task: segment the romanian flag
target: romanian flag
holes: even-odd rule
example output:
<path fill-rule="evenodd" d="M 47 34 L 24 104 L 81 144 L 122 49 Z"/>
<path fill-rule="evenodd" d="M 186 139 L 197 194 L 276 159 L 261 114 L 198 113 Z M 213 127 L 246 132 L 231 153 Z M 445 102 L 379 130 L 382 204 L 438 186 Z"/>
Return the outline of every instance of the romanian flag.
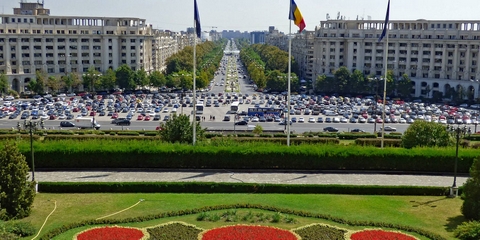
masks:
<path fill-rule="evenodd" d="M 306 25 L 302 15 L 294 0 L 291 0 L 290 8 L 289 19 L 294 21 L 294 24 L 298 26 L 300 29 L 300 33 L 306 26 Z"/>

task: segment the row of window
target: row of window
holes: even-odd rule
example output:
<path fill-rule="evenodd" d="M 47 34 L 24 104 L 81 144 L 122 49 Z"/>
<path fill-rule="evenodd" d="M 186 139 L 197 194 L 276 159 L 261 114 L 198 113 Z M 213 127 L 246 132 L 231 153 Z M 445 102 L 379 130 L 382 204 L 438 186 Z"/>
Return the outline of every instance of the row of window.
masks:
<path fill-rule="evenodd" d="M 444 35 L 440 34 L 436 35 L 418 35 L 402 34 L 396 35 L 398 34 L 390 34 L 389 33 L 388 38 L 393 39 L 399 38 L 406 39 L 410 38 L 411 39 L 445 39 L 454 40 L 458 39 L 463 40 L 479 40 L 480 36 L 460 35 L 457 39 L 457 35 Z M 352 39 L 353 38 L 379 38 L 381 34 L 362 34 L 351 34 Z M 336 33 L 325 33 L 324 32 L 323 37 L 327 38 L 329 37 L 334 38 L 338 37 Z M 346 34 L 340 34 L 339 37 L 344 38 Z M 317 35 L 321 37 L 321 34 Z"/>
<path fill-rule="evenodd" d="M 31 38 L 8 38 L 8 42 L 13 43 L 18 42 L 16 41 L 25 42 L 30 42 Z M 95 43 L 100 43 L 102 39 L 96 38 L 91 39 L 89 38 L 82 38 L 79 40 L 83 43 L 86 43 L 91 41 Z M 55 39 L 53 38 L 33 38 L 33 42 L 42 42 L 42 39 L 46 42 L 54 42 Z M 77 42 L 79 38 L 69 38 L 68 41 L 72 43 Z M 57 42 L 66 42 L 66 38 L 57 38 Z M 136 43 L 137 39 L 129 39 L 131 44 L 132 43 Z M 126 43 L 128 39 L 122 38 L 121 41 L 122 43 Z M 5 42 L 5 38 L 0 38 L 0 42 Z M 139 43 L 143 43 L 143 39 L 138 39 Z M 110 42 L 111 44 L 112 40 L 110 37 L 108 40 L 109 44 Z"/>
<path fill-rule="evenodd" d="M 8 29 L 5 33 L 4 29 L 0 29 L 0 34 L 6 33 L 10 34 L 18 34 L 16 33 L 25 34 L 54 34 L 54 30 L 50 29 L 41 30 L 39 29 L 32 29 L 31 31 L 28 29 L 19 29 L 19 31 L 16 30 L 18 29 Z M 56 35 L 57 34 L 68 34 L 73 35 L 77 34 L 86 35 L 92 34 L 96 35 L 100 35 L 104 34 L 102 31 L 96 30 L 79 30 L 81 31 L 73 30 L 55 30 Z M 136 35 L 136 31 L 129 31 L 127 34 L 127 31 L 120 31 L 121 36 L 122 35 Z M 113 35 L 116 33 L 113 31 L 106 31 L 105 34 L 107 35 Z M 139 35 L 143 35 L 143 31 L 139 31 Z"/>

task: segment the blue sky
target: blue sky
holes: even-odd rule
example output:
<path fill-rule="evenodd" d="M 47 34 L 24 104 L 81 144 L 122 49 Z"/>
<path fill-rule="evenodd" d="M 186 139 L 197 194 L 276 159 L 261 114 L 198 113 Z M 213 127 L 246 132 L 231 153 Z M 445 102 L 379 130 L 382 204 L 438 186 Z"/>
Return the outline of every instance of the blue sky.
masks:
<path fill-rule="evenodd" d="M 51 15 L 97 16 L 111 17 L 115 16 L 144 18 L 156 28 L 177 31 L 184 30 L 188 27 L 193 26 L 193 0 L 76 0 L 45 0 L 45 8 L 51 8 Z M 288 32 L 289 21 L 288 20 L 289 0 L 197 0 L 203 30 L 235 30 L 248 31 L 267 30 L 269 26 L 276 26 L 280 31 Z M 472 0 L 391 0 L 390 20 L 414 20 L 418 19 L 439 20 L 480 20 L 477 6 L 480 6 L 480 2 Z M 375 20 L 384 19 L 388 0 L 295 0 L 302 13 L 307 25 L 306 30 L 314 30 L 320 21 L 326 20 L 326 13 L 330 14 L 331 18 L 336 18 L 338 12 L 347 19 L 354 20 L 358 17 L 368 19 L 368 15 Z M 19 0 L 1 0 L 2 13 L 13 14 L 13 8 L 19 6 Z M 292 30 L 296 30 L 296 26 L 292 26 Z"/>

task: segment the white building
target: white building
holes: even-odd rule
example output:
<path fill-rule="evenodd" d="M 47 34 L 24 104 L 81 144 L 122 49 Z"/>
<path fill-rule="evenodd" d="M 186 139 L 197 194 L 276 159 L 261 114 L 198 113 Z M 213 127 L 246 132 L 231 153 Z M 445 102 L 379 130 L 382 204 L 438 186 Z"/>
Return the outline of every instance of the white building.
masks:
<path fill-rule="evenodd" d="M 105 72 L 109 68 L 115 69 L 123 64 L 129 65 L 133 70 L 143 68 L 147 71 L 153 70 L 152 55 L 152 40 L 154 36 L 151 26 L 147 24 L 145 19 L 135 18 L 122 18 L 71 16 L 49 16 L 50 10 L 44 9 L 42 3 L 29 3 L 21 2 L 21 7 L 15 9 L 13 15 L 5 14 L 0 14 L 0 72 L 5 73 L 14 90 L 22 92 L 30 80 L 35 78 L 35 72 L 41 70 L 51 75 L 61 75 L 76 71 L 80 75 L 92 67 L 101 72 Z"/>
<path fill-rule="evenodd" d="M 444 93 L 452 87 L 456 90 L 461 89 L 465 92 L 465 98 L 475 99 L 479 97 L 480 89 L 480 51 L 480 21 L 459 21 L 447 20 L 441 21 L 417 20 L 389 21 L 389 29 L 387 65 L 388 69 L 393 71 L 396 78 L 406 74 L 412 79 L 412 96 L 432 96 L 427 89 Z M 383 29 L 384 20 L 341 20 L 333 20 L 321 21 L 315 30 L 313 55 L 306 52 L 307 63 L 312 63 L 306 66 L 306 79 L 311 73 L 312 79 L 323 74 L 330 75 L 341 66 L 345 66 L 352 71 L 358 69 L 366 75 L 373 75 L 379 77 L 384 75 L 384 53 L 386 38 L 378 43 L 378 39 Z M 302 37 L 296 37 L 292 42 L 292 50 L 304 45 Z M 279 35 L 277 41 L 269 37 L 267 43 L 272 44 L 280 44 L 284 42 L 285 37 Z"/>

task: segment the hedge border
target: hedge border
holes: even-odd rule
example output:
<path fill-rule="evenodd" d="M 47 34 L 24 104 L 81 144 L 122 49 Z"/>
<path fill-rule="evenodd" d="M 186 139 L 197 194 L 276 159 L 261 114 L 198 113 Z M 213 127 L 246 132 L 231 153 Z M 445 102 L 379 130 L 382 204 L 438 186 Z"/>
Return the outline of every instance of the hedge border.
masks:
<path fill-rule="evenodd" d="M 38 191 L 48 193 L 160 193 L 252 193 L 271 194 L 275 193 L 288 194 L 339 194 L 362 195 L 384 195 L 447 196 L 449 193 L 449 187 L 404 186 L 357 185 L 330 185 L 308 184 L 269 184 L 247 183 L 201 182 L 40 182 L 38 185 Z M 459 188 L 460 195 L 463 188 Z"/>

